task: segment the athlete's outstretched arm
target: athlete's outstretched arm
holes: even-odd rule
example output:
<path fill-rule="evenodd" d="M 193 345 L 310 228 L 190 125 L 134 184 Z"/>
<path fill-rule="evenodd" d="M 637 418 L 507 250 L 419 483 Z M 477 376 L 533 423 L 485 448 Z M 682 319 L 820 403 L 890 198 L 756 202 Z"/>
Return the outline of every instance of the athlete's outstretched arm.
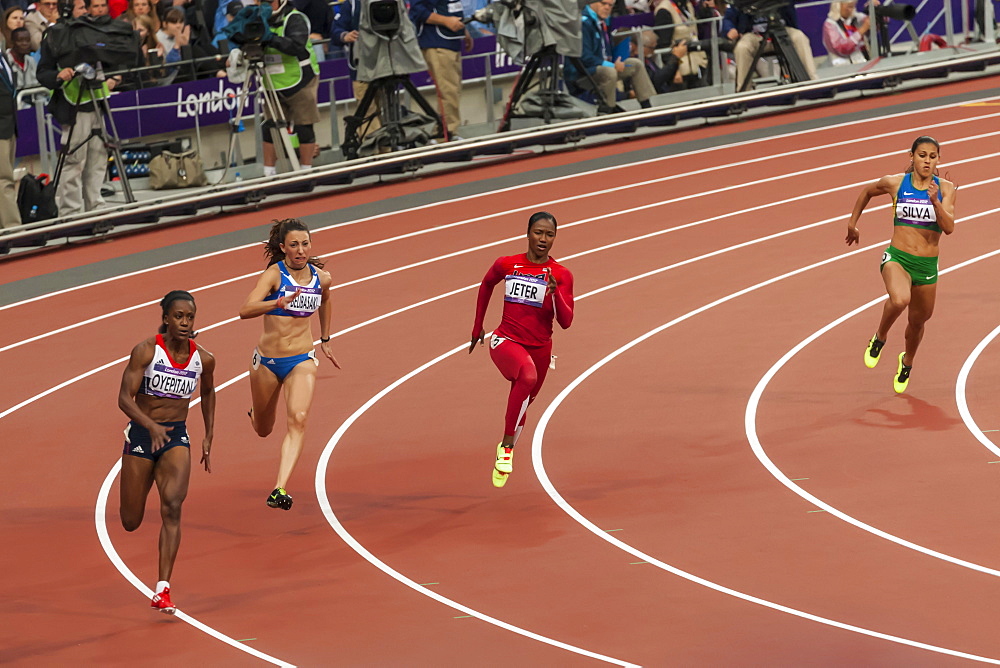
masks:
<path fill-rule="evenodd" d="M 883 177 L 874 183 L 863 187 L 857 199 L 849 222 L 845 240 L 848 246 L 860 242 L 860 235 L 857 224 L 862 213 L 872 198 L 881 195 L 894 193 L 898 188 L 902 175 L 892 175 Z"/>
<path fill-rule="evenodd" d="M 215 360 L 213 355 L 199 346 L 203 366 L 200 381 L 201 410 L 205 427 L 205 433 L 202 446 L 202 456 L 200 462 L 207 472 L 211 473 L 210 462 L 210 456 L 211 448 L 214 437 L 214 420 L 216 400 L 216 392 L 214 380 Z"/>
<path fill-rule="evenodd" d="M 330 293 L 330 287 L 332 283 L 332 279 L 329 273 L 324 271 L 320 271 L 320 284 L 322 288 L 322 296 L 320 306 L 318 310 L 319 319 L 321 330 L 321 342 L 320 347 L 325 356 L 333 363 L 336 368 L 341 368 L 338 362 L 332 352 L 332 348 L 330 344 L 330 324 L 331 316 Z"/>
<path fill-rule="evenodd" d="M 483 344 L 485 335 L 484 326 L 485 316 L 494 287 L 504 278 L 504 270 L 500 259 L 498 258 L 487 273 L 482 281 L 478 292 L 475 318 L 471 338 L 469 353 L 474 351 L 476 343 Z"/>

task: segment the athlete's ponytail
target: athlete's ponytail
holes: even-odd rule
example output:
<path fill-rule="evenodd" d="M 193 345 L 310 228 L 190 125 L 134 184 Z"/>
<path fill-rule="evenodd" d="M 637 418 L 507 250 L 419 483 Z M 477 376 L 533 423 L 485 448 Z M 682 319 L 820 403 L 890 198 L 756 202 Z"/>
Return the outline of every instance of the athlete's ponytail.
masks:
<path fill-rule="evenodd" d="M 163 317 L 167 316 L 172 305 L 176 301 L 188 301 L 195 305 L 195 301 L 193 296 L 189 292 L 181 290 L 175 290 L 168 293 L 164 297 L 160 302 Z M 162 322 L 157 332 L 161 334 L 166 333 L 167 327 Z M 198 333 L 194 331 L 190 338 L 195 338 Z"/>
<path fill-rule="evenodd" d="M 304 231 L 309 235 L 309 230 L 306 224 L 295 218 L 274 220 L 269 233 L 269 238 L 264 244 L 264 255 L 268 260 L 268 266 L 284 260 L 286 254 L 280 249 L 288 233 L 292 231 Z M 310 257 L 307 262 L 318 268 L 323 268 L 325 263 L 319 257 Z"/>

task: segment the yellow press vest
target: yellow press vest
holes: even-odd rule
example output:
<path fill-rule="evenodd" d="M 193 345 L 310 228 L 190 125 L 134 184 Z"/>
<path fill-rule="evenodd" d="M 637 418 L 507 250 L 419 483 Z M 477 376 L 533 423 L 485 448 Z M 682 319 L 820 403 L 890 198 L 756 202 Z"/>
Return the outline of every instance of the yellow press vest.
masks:
<path fill-rule="evenodd" d="M 306 48 L 309 53 L 309 58 L 301 61 L 290 55 L 269 47 L 264 49 L 265 70 L 269 73 L 273 90 L 284 90 L 292 88 L 302 80 L 302 67 L 310 66 L 315 74 L 319 75 L 319 68 L 317 58 L 310 39 L 307 39 Z M 302 14 L 296 10 L 292 10 L 285 18 L 280 27 L 271 30 L 278 36 L 283 36 L 288 20 L 295 14 Z"/>

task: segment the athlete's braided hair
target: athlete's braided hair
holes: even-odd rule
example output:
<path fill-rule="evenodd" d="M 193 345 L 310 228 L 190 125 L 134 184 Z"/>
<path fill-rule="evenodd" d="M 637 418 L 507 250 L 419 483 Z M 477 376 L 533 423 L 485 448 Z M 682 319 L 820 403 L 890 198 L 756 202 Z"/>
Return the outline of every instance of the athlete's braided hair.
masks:
<path fill-rule="evenodd" d="M 166 294 L 160 302 L 163 317 L 168 315 L 170 308 L 174 302 L 179 300 L 184 301 L 189 301 L 194 305 L 195 301 L 193 296 L 189 292 L 181 290 L 174 290 Z M 161 323 L 157 333 L 161 334 L 166 333 L 167 329 L 166 325 Z M 197 336 L 197 332 L 191 334 L 192 339 Z"/>
<path fill-rule="evenodd" d="M 539 211 L 532 214 L 529 218 L 527 230 L 530 233 L 532 226 L 540 220 L 550 220 L 555 228 L 557 228 L 557 223 L 556 219 L 552 214 L 545 211 Z"/>
<path fill-rule="evenodd" d="M 304 231 L 310 233 L 305 223 L 295 218 L 287 218 L 273 221 L 268 240 L 264 243 L 264 255 L 268 260 L 268 267 L 285 259 L 285 255 L 280 246 L 290 231 Z M 308 263 L 322 269 L 325 263 L 319 257 L 310 257 Z"/>

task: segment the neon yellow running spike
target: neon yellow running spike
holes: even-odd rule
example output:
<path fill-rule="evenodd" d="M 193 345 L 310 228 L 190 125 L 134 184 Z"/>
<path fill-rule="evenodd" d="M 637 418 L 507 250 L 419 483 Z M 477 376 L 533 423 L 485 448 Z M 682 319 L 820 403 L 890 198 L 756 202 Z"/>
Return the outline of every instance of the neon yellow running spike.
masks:
<path fill-rule="evenodd" d="M 492 472 L 492 480 L 494 487 L 501 488 L 506 484 L 509 474 L 502 473 L 498 471 L 494 468 Z"/>
<path fill-rule="evenodd" d="M 497 450 L 495 468 L 498 472 L 505 474 L 510 474 L 512 471 L 513 447 L 505 447 L 502 443 L 497 445 Z"/>
<path fill-rule="evenodd" d="M 903 360 L 905 353 L 905 351 L 898 356 L 898 363 L 897 372 L 893 380 L 893 386 L 896 393 L 902 393 L 906 390 L 909 380 L 912 365 L 904 365 Z"/>
<path fill-rule="evenodd" d="M 869 342 L 864 354 L 864 363 L 869 368 L 874 368 L 878 363 L 881 351 L 886 341 L 879 340 L 876 333 Z"/>

